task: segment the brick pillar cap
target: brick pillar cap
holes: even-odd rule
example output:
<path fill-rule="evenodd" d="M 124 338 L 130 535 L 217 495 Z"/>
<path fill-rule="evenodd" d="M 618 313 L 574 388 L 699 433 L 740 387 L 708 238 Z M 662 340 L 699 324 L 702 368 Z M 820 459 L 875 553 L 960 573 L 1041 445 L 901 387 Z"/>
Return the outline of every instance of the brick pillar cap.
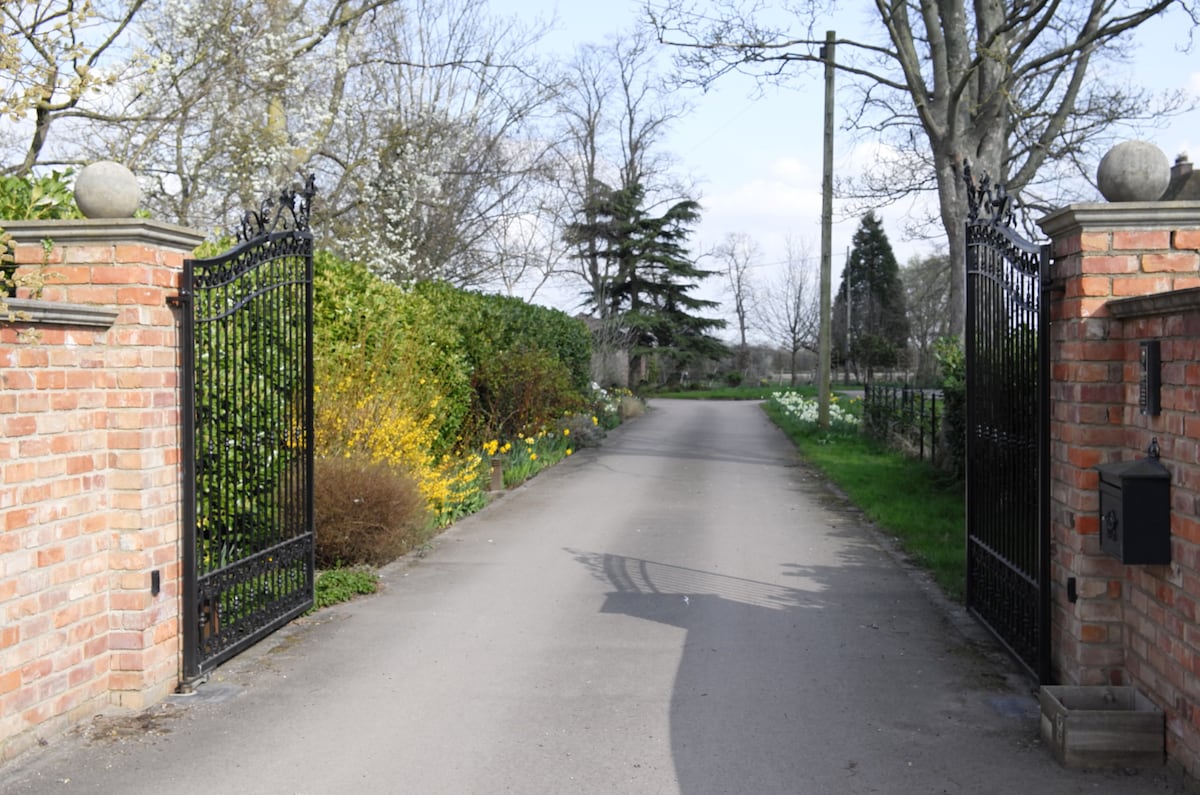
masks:
<path fill-rule="evenodd" d="M 0 228 L 9 233 L 17 244 L 37 245 L 46 238 L 61 246 L 106 245 L 123 244 L 146 245 L 169 250 L 189 253 L 204 241 L 205 235 L 196 229 L 149 219 L 131 218 L 16 221 L 0 220 Z"/>
<path fill-rule="evenodd" d="M 1200 201 L 1172 201 L 1109 203 L 1085 203 L 1068 205 L 1041 218 L 1037 223 L 1046 235 L 1053 239 L 1078 231 L 1161 229 L 1200 228 Z"/>

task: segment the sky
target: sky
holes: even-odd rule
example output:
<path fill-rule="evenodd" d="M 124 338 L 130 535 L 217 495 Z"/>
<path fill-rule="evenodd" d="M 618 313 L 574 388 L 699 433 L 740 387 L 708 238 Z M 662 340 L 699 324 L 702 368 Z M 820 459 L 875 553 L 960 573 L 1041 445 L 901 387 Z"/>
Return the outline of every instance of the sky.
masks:
<path fill-rule="evenodd" d="M 696 251 L 709 250 L 732 233 L 747 234 L 759 244 L 763 257 L 753 274 L 762 284 L 770 281 L 774 267 L 783 260 L 789 236 L 818 259 L 820 254 L 823 82 L 819 68 L 793 80 L 787 89 L 770 89 L 758 96 L 753 79 L 739 75 L 725 75 L 709 92 L 692 95 L 693 111 L 674 126 L 663 145 L 679 159 L 681 172 L 697 181 L 703 213 L 694 240 Z M 568 57 L 577 44 L 601 42 L 606 35 L 626 31 L 641 20 L 642 0 L 605 0 L 599 3 L 576 0 L 490 0 L 495 13 L 527 20 L 557 18 L 556 30 L 542 42 L 548 50 Z M 1200 101 L 1200 41 L 1192 53 L 1183 52 L 1191 22 L 1180 14 L 1149 22 L 1136 33 L 1137 50 L 1130 70 L 1134 83 L 1158 89 L 1184 89 Z M 1156 144 L 1173 163 L 1177 154 L 1188 152 L 1193 162 L 1200 160 L 1200 109 L 1171 120 L 1163 129 L 1144 130 L 1138 137 Z M 879 213 L 900 263 L 935 250 L 936 242 L 904 239 L 903 217 L 911 208 L 898 206 Z M 867 142 L 854 143 L 840 128 L 835 135 L 835 174 L 852 173 L 873 159 Z M 835 292 L 843 262 L 859 219 L 848 215 L 835 200 L 832 252 Z M 845 5 L 863 12 L 848 11 L 834 25 L 842 36 L 867 19 L 867 5 Z M 721 285 L 709 283 L 700 291 L 705 297 L 721 299 Z M 844 116 L 839 104 L 838 121 Z"/>

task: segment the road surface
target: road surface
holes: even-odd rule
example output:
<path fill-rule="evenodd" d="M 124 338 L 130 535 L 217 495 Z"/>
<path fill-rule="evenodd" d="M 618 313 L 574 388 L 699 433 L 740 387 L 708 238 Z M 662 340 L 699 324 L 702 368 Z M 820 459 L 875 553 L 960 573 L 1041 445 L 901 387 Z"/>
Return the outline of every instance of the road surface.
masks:
<path fill-rule="evenodd" d="M 1182 791 L 1162 769 L 1133 774 L 1064 771 L 1037 738 L 1037 712 L 1030 686 L 961 611 L 944 603 L 847 504 L 806 468 L 756 404 L 655 401 L 649 413 L 611 434 L 601 449 L 583 451 L 440 536 L 428 555 L 386 567 L 383 592 L 297 622 L 221 668 L 194 696 L 176 697 L 138 716 L 105 715 L 0 769 L 1 793 L 684 793 L 1107 793 L 1128 795 Z"/>

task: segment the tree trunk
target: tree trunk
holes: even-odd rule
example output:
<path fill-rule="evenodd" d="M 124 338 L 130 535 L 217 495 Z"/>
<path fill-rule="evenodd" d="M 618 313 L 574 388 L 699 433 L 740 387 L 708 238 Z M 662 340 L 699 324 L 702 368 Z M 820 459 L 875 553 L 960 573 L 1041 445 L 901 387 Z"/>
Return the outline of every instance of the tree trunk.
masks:
<path fill-rule="evenodd" d="M 938 189 L 943 225 L 947 236 L 948 252 L 951 261 L 947 324 L 952 334 L 962 336 L 965 330 L 965 266 L 965 228 L 967 213 L 965 184 L 962 180 L 960 170 L 952 163 L 938 169 Z"/>

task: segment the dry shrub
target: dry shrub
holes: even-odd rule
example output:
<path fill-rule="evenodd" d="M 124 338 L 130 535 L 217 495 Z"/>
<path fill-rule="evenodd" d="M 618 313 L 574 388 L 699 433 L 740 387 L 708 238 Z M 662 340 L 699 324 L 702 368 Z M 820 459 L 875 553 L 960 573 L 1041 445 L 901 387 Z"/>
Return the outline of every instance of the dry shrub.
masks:
<path fill-rule="evenodd" d="M 645 406 L 644 402 L 636 397 L 626 395 L 621 397 L 619 408 L 620 416 L 623 421 L 636 418 L 642 416 L 645 411 Z"/>
<path fill-rule="evenodd" d="M 314 463 L 314 502 L 316 546 L 316 564 L 318 568 L 360 565 L 384 565 L 426 541 L 430 526 L 427 503 L 414 479 L 401 470 L 383 463 L 372 463 L 360 457 L 318 459 Z"/>
<path fill-rule="evenodd" d="M 605 429 L 593 420 L 592 415 L 574 414 L 560 422 L 559 428 L 569 432 L 569 438 L 576 448 L 594 447 L 599 445 L 605 434 Z"/>

